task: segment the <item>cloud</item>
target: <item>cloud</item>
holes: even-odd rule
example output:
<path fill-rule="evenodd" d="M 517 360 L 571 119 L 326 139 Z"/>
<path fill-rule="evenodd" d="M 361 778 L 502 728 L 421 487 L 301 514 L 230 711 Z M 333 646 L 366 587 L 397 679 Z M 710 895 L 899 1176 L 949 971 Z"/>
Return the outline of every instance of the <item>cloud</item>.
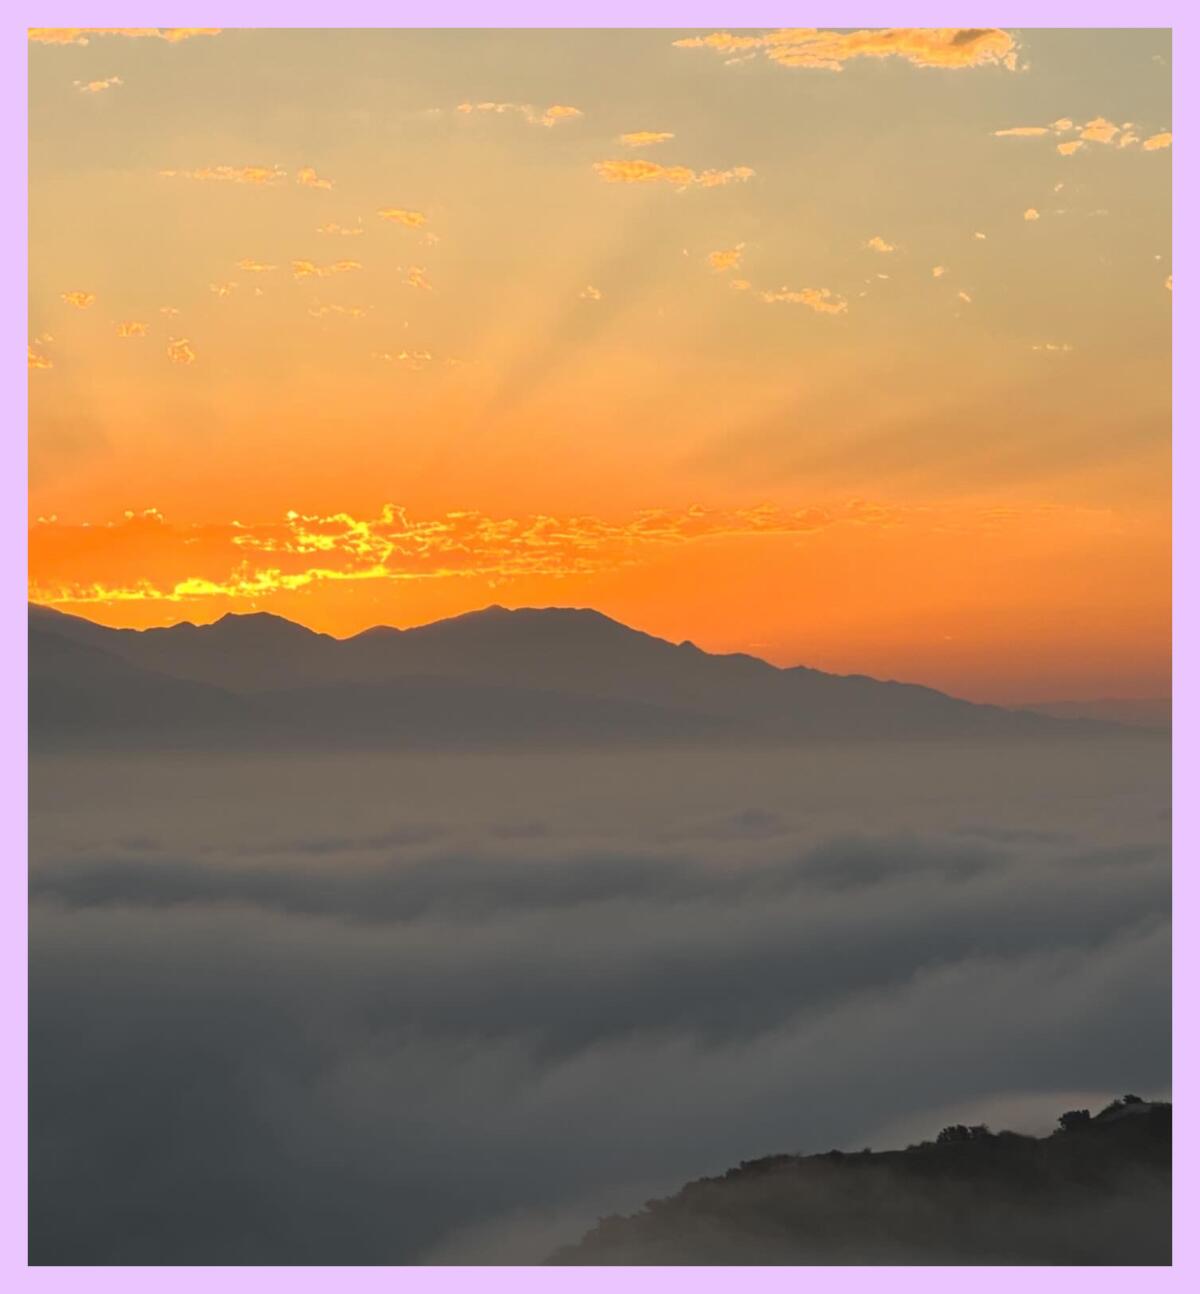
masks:
<path fill-rule="evenodd" d="M 515 114 L 529 124 L 551 128 L 563 121 L 583 116 L 581 109 L 567 105 L 555 104 L 543 109 L 527 104 L 489 102 L 465 102 L 457 105 L 457 112 L 465 116 L 473 114 Z"/>
<path fill-rule="evenodd" d="M 1078 126 L 1068 117 L 1059 118 L 1048 126 L 1030 126 L 1009 128 L 991 132 L 997 136 L 1043 136 L 1052 133 L 1062 135 L 1074 132 L 1075 138 L 1057 142 L 1055 148 L 1062 156 L 1072 156 L 1087 144 L 1116 145 L 1120 150 L 1139 143 L 1139 136 L 1133 122 L 1127 122 L 1121 125 L 1102 116 L 1097 116 Z M 1171 139 L 1170 132 L 1147 139 L 1141 147 L 1153 149 L 1169 146 Z"/>
<path fill-rule="evenodd" d="M 238 283 L 230 281 L 228 282 L 214 283 L 210 283 L 209 290 L 219 297 L 224 298 L 231 295 L 237 289 Z"/>
<path fill-rule="evenodd" d="M 303 186 L 320 189 L 329 190 L 335 186 L 333 181 L 319 177 L 315 169 L 311 167 L 302 167 L 296 173 L 296 182 Z"/>
<path fill-rule="evenodd" d="M 1030 207 L 1023 213 L 1023 219 L 1028 222 L 1036 221 L 1040 218 L 1040 214 L 1037 209 Z"/>
<path fill-rule="evenodd" d="M 148 332 L 148 324 L 138 321 L 126 321 L 118 324 L 116 329 L 117 337 L 126 338 L 145 337 Z"/>
<path fill-rule="evenodd" d="M 29 28 L 28 33 L 29 40 L 36 43 L 66 45 L 87 45 L 93 37 L 115 36 L 131 38 L 155 38 L 172 44 L 200 36 L 215 36 L 222 31 L 218 28 Z"/>
<path fill-rule="evenodd" d="M 706 258 L 707 263 L 711 269 L 719 273 L 738 268 L 741 262 L 742 254 L 745 244 L 740 243 L 731 248 L 710 252 Z"/>
<path fill-rule="evenodd" d="M 581 299 L 596 301 L 601 299 L 603 295 L 599 289 L 589 283 L 578 294 Z"/>
<path fill-rule="evenodd" d="M 939 278 L 944 276 L 948 269 L 943 265 L 938 265 L 933 267 L 931 273 L 933 278 Z"/>
<path fill-rule="evenodd" d="M 78 309 L 85 309 L 91 306 L 96 300 L 95 293 L 77 290 L 68 292 L 62 294 L 62 300 Z"/>
<path fill-rule="evenodd" d="M 619 137 L 619 142 L 631 147 L 647 147 L 674 139 L 675 135 L 671 132 L 637 131 L 623 134 Z"/>
<path fill-rule="evenodd" d="M 1164 281 L 1164 285 L 1167 291 L 1173 291 L 1173 275 L 1169 274 Z"/>
<path fill-rule="evenodd" d="M 1080 131 L 1081 139 L 1105 144 L 1110 143 L 1119 132 L 1120 128 L 1114 123 L 1102 117 L 1096 117 L 1085 124 Z"/>
<path fill-rule="evenodd" d="M 841 314 L 848 310 L 848 304 L 845 299 L 834 295 L 829 289 L 806 288 L 796 291 L 785 287 L 778 290 L 760 292 L 760 299 L 768 303 L 802 304 L 818 313 Z"/>
<path fill-rule="evenodd" d="M 349 227 L 332 222 L 329 222 L 317 227 L 316 232 L 323 235 L 356 236 L 363 234 L 362 225 Z"/>
<path fill-rule="evenodd" d="M 363 308 L 346 306 L 335 304 L 324 304 L 311 307 L 307 313 L 316 318 L 321 318 L 332 315 L 357 319 L 365 317 L 368 312 Z"/>
<path fill-rule="evenodd" d="M 968 304 L 972 303 L 973 299 L 967 292 L 960 290 L 957 294 L 958 299 Z"/>
<path fill-rule="evenodd" d="M 73 82 L 74 86 L 82 93 L 94 94 L 103 92 L 115 86 L 119 86 L 125 84 L 120 76 L 113 76 L 106 79 L 83 82 L 78 80 Z"/>
<path fill-rule="evenodd" d="M 34 350 L 33 346 L 28 346 L 28 369 L 32 370 L 36 369 L 40 369 L 44 370 L 53 368 L 53 363 L 49 358 Z"/>
<path fill-rule="evenodd" d="M 985 241 L 987 237 L 986 233 L 977 231 L 972 235 L 975 240 Z"/>
<path fill-rule="evenodd" d="M 990 1122 L 1019 1103 L 1047 1126 L 1083 1092 L 1160 1091 L 1170 1085 L 1169 752 L 1161 745 L 980 749 L 825 747 L 797 753 L 738 751 L 433 760 L 411 755 L 267 764 L 233 759 L 30 761 L 30 1244 L 34 1264 L 407 1264 L 426 1260 L 536 1263 L 595 1219 L 762 1153 L 876 1146 L 885 1124 L 935 1136 L 943 1107 L 962 1108 L 964 1122 Z M 565 1233 L 512 1223 L 569 1207 Z M 1122 786 L 1122 813 L 1112 815 L 1110 786 Z M 858 827 L 845 826 L 848 789 Z"/>
<path fill-rule="evenodd" d="M 752 168 L 739 166 L 724 170 L 710 169 L 699 172 L 681 165 L 665 165 L 642 159 L 611 159 L 595 163 L 592 168 L 603 181 L 610 183 L 643 184 L 648 183 L 665 183 L 682 190 L 692 187 L 710 188 L 747 180 L 756 175 Z"/>
<path fill-rule="evenodd" d="M 196 357 L 189 340 L 185 339 L 173 339 L 168 342 L 166 349 L 167 356 L 173 363 L 181 365 L 189 365 L 193 363 Z"/>
<path fill-rule="evenodd" d="M 424 269 L 416 266 L 398 267 L 399 271 L 405 274 L 405 284 L 411 287 L 428 291 L 432 291 L 432 285 L 428 280 Z"/>
<path fill-rule="evenodd" d="M 326 277 L 336 274 L 361 270 L 363 265 L 355 260 L 343 259 L 330 264 L 322 266 L 308 260 L 292 260 L 291 265 L 291 271 L 294 278 L 299 279 L 311 277 Z"/>
<path fill-rule="evenodd" d="M 1155 151 L 1171 147 L 1173 137 L 1171 132 L 1164 132 L 1150 137 L 1144 141 L 1142 147 L 1148 151 Z"/>
<path fill-rule="evenodd" d="M 264 273 L 276 271 L 277 266 L 270 264 L 259 262 L 251 258 L 244 258 L 237 263 L 237 268 L 245 272 L 259 274 L 257 273 Z"/>
<path fill-rule="evenodd" d="M 375 214 L 380 218 L 410 228 L 418 228 L 424 226 L 428 218 L 422 213 L 415 211 L 397 208 L 380 208 Z"/>
<path fill-rule="evenodd" d="M 163 178 L 181 178 L 197 181 L 212 181 L 254 185 L 258 186 L 274 184 L 286 178 L 287 172 L 275 166 L 235 166 L 222 165 L 186 170 L 161 170 L 157 173 Z"/>
<path fill-rule="evenodd" d="M 997 65 L 1014 71 L 1017 66 L 1017 45 L 1010 33 L 997 29 L 963 28 L 904 28 L 860 30 L 845 32 L 809 28 L 780 29 L 761 36 L 734 35 L 725 31 L 673 41 L 676 48 L 705 48 L 719 54 L 752 57 L 761 52 L 770 60 L 784 67 L 842 72 L 846 63 L 859 58 L 885 59 L 894 57 L 920 68 L 962 69 Z"/>
<path fill-rule="evenodd" d="M 890 253 L 895 251 L 895 245 L 889 243 L 880 236 L 876 235 L 868 239 L 865 245 L 868 248 L 882 254 Z"/>

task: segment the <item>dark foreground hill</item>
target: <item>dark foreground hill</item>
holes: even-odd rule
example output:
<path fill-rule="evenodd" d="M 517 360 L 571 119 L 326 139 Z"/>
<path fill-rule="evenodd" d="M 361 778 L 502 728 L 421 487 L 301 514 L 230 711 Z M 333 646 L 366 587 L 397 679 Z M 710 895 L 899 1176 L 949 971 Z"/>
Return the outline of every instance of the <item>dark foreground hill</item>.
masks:
<path fill-rule="evenodd" d="M 937 1140 L 896 1152 L 775 1156 L 745 1163 L 719 1177 L 696 1180 L 670 1198 L 650 1201 L 634 1216 L 605 1218 L 579 1242 L 554 1254 L 551 1263 L 573 1265 L 1048 1264 L 1159 1265 L 1171 1262 L 1171 1106 L 1128 1097 L 1091 1119 L 1082 1111 L 1063 1116 L 1066 1127 L 1043 1139 L 966 1127 L 946 1128 Z"/>
<path fill-rule="evenodd" d="M 115 629 L 34 605 L 29 612 L 30 730 L 34 746 L 197 746 L 233 749 L 264 746 L 401 747 L 836 739 L 1066 737 L 1121 732 L 1118 727 L 969 703 L 922 686 L 796 668 L 781 669 L 749 655 L 711 655 L 688 643 L 676 644 L 636 631 L 592 610 L 491 608 L 408 630 L 379 627 L 342 641 L 268 614 L 228 615 L 210 625 L 185 624 L 142 631 Z"/>

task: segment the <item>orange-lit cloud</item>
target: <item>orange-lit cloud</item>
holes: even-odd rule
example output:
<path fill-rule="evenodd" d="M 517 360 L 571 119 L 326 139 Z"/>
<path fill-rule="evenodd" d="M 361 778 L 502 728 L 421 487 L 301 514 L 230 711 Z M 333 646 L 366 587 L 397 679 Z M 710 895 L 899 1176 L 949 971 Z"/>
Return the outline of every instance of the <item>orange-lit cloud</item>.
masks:
<path fill-rule="evenodd" d="M 1167 148 L 1171 146 L 1173 137 L 1171 132 L 1165 132 L 1155 135 L 1145 140 L 1142 146 L 1144 150 L 1155 151 Z"/>
<path fill-rule="evenodd" d="M 514 114 L 530 124 L 551 128 L 563 121 L 582 116 L 582 111 L 574 106 L 555 104 L 541 110 L 529 104 L 487 102 L 465 102 L 457 105 L 457 112 L 462 115 L 481 114 Z"/>
<path fill-rule="evenodd" d="M 77 290 L 68 292 L 62 294 L 62 300 L 78 309 L 85 309 L 91 306 L 96 300 L 95 293 Z"/>
<path fill-rule="evenodd" d="M 742 254 L 745 244 L 741 242 L 732 248 L 710 252 L 706 258 L 708 264 L 715 272 L 722 273 L 739 267 L 741 262 Z"/>
<path fill-rule="evenodd" d="M 637 131 L 623 134 L 619 137 L 619 142 L 630 147 L 644 147 L 651 146 L 674 139 L 675 135 L 671 132 Z"/>
<path fill-rule="evenodd" d="M 1081 131 L 1081 138 L 1085 140 L 1108 144 L 1119 133 L 1120 127 L 1103 117 L 1096 117 L 1085 124 Z"/>
<path fill-rule="evenodd" d="M 933 267 L 931 273 L 933 278 L 939 278 L 944 276 L 948 269 L 943 265 L 938 265 Z"/>
<path fill-rule="evenodd" d="M 602 293 L 599 289 L 589 283 L 578 294 L 581 299 L 590 300 L 598 300 L 602 299 Z"/>
<path fill-rule="evenodd" d="M 209 286 L 210 291 L 219 297 L 224 298 L 232 294 L 237 288 L 237 282 L 228 281 L 227 282 L 211 283 Z"/>
<path fill-rule="evenodd" d="M 717 53 L 745 58 L 760 53 L 781 66 L 841 72 L 847 62 L 859 58 L 897 58 L 921 68 L 959 69 L 998 65 L 1014 71 L 1017 65 L 1017 45 L 1012 36 L 1003 30 L 976 28 L 909 28 L 875 29 L 842 32 L 809 28 L 775 30 L 759 37 L 720 32 L 673 41 L 678 48 L 705 48 Z"/>
<path fill-rule="evenodd" d="M 117 324 L 116 333 L 119 338 L 128 338 L 143 337 L 147 335 L 148 327 L 146 323 L 139 321 L 126 321 Z"/>
<path fill-rule="evenodd" d="M 357 261 L 345 259 L 323 266 L 308 260 L 292 260 L 291 265 L 291 271 L 295 279 L 301 279 L 311 277 L 327 277 L 333 275 L 362 269 L 362 264 Z"/>
<path fill-rule="evenodd" d="M 1031 127 L 1015 127 L 998 130 L 993 132 L 996 137 L 1035 137 L 1049 134 L 1050 128 L 1041 126 L 1033 126 Z"/>
<path fill-rule="evenodd" d="M 895 245 L 888 242 L 879 235 L 875 235 L 868 239 L 865 245 L 868 248 L 882 254 L 890 253 L 895 251 Z"/>
<path fill-rule="evenodd" d="M 379 218 L 411 228 L 418 228 L 426 224 L 427 218 L 423 213 L 399 208 L 381 208 L 375 213 Z"/>
<path fill-rule="evenodd" d="M 1023 219 L 1028 222 L 1036 221 L 1040 219 L 1040 212 L 1035 208 L 1030 207 L 1023 213 Z"/>
<path fill-rule="evenodd" d="M 357 518 L 343 511 L 325 515 L 291 512 L 276 522 L 174 527 L 154 509 L 128 513 L 118 522 L 72 526 L 43 519 L 31 532 L 31 599 L 45 604 L 65 606 L 129 601 L 200 602 L 210 599 L 255 599 L 327 581 L 486 578 L 492 580 L 580 575 L 636 564 L 655 550 L 722 538 L 809 535 L 838 526 L 889 527 L 904 523 L 904 509 L 856 500 L 845 504 L 786 510 L 767 505 L 740 509 L 646 509 L 618 522 L 588 515 L 494 517 L 468 509 L 417 520 L 401 507 L 387 504 L 376 518 Z M 148 564 L 160 570 L 178 566 L 175 575 L 131 578 L 114 568 L 131 550 L 121 534 L 126 532 Z M 75 577 L 81 566 L 94 572 L 86 581 Z"/>
<path fill-rule="evenodd" d="M 277 267 L 275 265 L 259 262 L 251 258 L 244 258 L 237 263 L 237 268 L 245 272 L 252 273 L 265 273 L 274 271 Z"/>
<path fill-rule="evenodd" d="M 317 227 L 316 232 L 324 235 L 357 236 L 363 234 L 363 228 L 359 226 L 349 227 L 340 225 L 334 222 L 329 222 Z"/>
<path fill-rule="evenodd" d="M 760 292 L 760 299 L 767 303 L 801 304 L 818 313 L 841 314 L 848 310 L 848 303 L 842 298 L 835 295 L 828 289 L 805 288 L 795 291 L 785 287 L 778 290 Z"/>
<path fill-rule="evenodd" d="M 1070 140 L 1072 141 L 1061 142 L 1056 145 L 1057 151 L 1064 156 L 1070 156 L 1083 147 L 1083 140 Z"/>
<path fill-rule="evenodd" d="M 193 363 L 196 357 L 189 340 L 185 339 L 173 339 L 168 342 L 166 349 L 167 356 L 174 364 L 189 365 Z"/>
<path fill-rule="evenodd" d="M 103 92 L 115 86 L 119 86 L 124 84 L 121 76 L 113 76 L 109 78 L 84 82 L 79 80 L 72 82 L 81 93 L 95 94 Z"/>
<path fill-rule="evenodd" d="M 345 306 L 337 304 L 323 304 L 310 307 L 308 313 L 315 318 L 321 318 L 331 315 L 357 319 L 365 317 L 367 312 L 363 307 Z"/>
<path fill-rule="evenodd" d="M 1069 118 L 1061 118 L 1047 126 L 1022 126 L 992 131 L 994 136 L 1036 137 L 1054 133 L 1061 135 L 1074 132 L 1075 138 L 1056 142 L 1056 149 L 1062 156 L 1072 156 L 1088 143 L 1114 145 L 1122 150 L 1138 143 L 1140 138 L 1134 123 L 1128 122 L 1119 125 L 1103 116 L 1097 116 L 1078 126 Z M 1167 147 L 1171 144 L 1171 132 L 1165 132 L 1143 141 L 1142 148 L 1152 150 Z"/>
<path fill-rule="evenodd" d="M 222 31 L 218 28 L 29 28 L 28 33 L 29 40 L 37 43 L 67 45 L 87 45 L 92 37 L 115 36 L 131 38 L 155 38 L 171 43 L 177 43 L 198 36 L 215 36 Z"/>
<path fill-rule="evenodd" d="M 319 177 L 315 169 L 311 167 L 302 167 L 296 173 L 296 182 L 303 186 L 320 189 L 329 190 L 333 188 L 335 182 L 325 178 Z"/>
<path fill-rule="evenodd" d="M 725 170 L 710 169 L 698 172 L 689 167 L 677 165 L 665 165 L 642 159 L 610 159 L 593 164 L 593 169 L 602 180 L 611 183 L 643 184 L 648 183 L 664 183 L 682 190 L 692 187 L 709 188 L 747 180 L 756 174 L 750 167 L 739 166 Z"/>
<path fill-rule="evenodd" d="M 275 166 L 238 166 L 220 165 L 186 170 L 161 170 L 157 173 L 163 178 L 181 178 L 197 181 L 214 181 L 256 185 L 270 185 L 286 178 L 287 172 Z"/>
<path fill-rule="evenodd" d="M 47 357 L 34 350 L 33 346 L 28 346 L 28 369 L 49 369 L 53 368 L 53 362 Z"/>
<path fill-rule="evenodd" d="M 428 280 L 423 268 L 415 266 L 399 267 L 401 273 L 405 274 L 405 283 L 409 286 L 428 291 L 432 291 L 432 285 Z"/>

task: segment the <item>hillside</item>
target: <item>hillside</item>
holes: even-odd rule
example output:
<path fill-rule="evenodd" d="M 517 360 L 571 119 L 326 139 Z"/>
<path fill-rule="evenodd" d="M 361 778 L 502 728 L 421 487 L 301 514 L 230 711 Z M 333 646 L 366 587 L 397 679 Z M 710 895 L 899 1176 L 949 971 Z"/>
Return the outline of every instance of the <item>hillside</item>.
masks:
<path fill-rule="evenodd" d="M 577 1243 L 556 1253 L 550 1262 L 569 1265 L 999 1264 L 1168 1264 L 1171 1259 L 1171 1106 L 1127 1096 L 1093 1118 L 1072 1111 L 1053 1135 L 1043 1138 L 958 1126 L 943 1130 L 938 1139 L 895 1152 L 774 1156 L 744 1163 L 720 1177 L 695 1180 L 669 1198 L 649 1201 L 636 1215 L 604 1218 Z"/>

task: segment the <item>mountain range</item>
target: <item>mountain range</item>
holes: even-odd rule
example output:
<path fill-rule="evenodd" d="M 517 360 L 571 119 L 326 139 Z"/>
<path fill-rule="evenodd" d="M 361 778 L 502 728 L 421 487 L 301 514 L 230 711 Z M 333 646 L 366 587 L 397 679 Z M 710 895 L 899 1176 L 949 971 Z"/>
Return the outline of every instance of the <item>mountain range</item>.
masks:
<path fill-rule="evenodd" d="M 780 668 L 747 654 L 709 654 L 689 642 L 675 644 L 626 626 L 592 609 L 507 609 L 495 606 L 407 630 L 380 626 L 341 640 L 268 613 L 228 614 L 214 623 L 139 630 L 111 628 L 39 605 L 29 606 L 30 733 L 33 745 L 247 747 L 453 747 L 768 740 L 1071 736 L 1123 731 L 1112 725 L 974 704 L 922 686 L 798 667 Z"/>

